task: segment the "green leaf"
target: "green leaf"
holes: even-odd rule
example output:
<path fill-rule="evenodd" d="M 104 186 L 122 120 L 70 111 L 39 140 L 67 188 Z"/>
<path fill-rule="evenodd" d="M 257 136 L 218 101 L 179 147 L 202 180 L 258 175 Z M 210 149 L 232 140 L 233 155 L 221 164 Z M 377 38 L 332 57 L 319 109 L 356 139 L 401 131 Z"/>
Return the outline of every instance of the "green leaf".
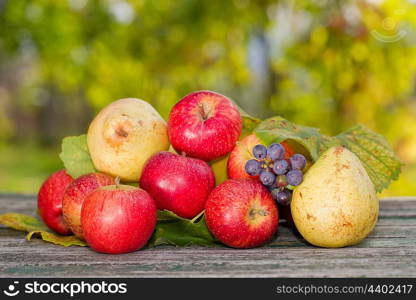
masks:
<path fill-rule="evenodd" d="M 191 220 L 179 217 L 172 212 L 164 210 L 165 211 L 158 211 L 158 222 L 154 233 L 148 244 L 148 247 L 152 247 L 164 244 L 179 246 L 187 246 L 193 244 L 197 245 L 212 246 L 216 245 L 216 241 L 209 231 L 206 225 L 203 213 Z"/>
<path fill-rule="evenodd" d="M 64 138 L 62 142 L 62 151 L 59 156 L 63 163 L 66 169 L 68 174 L 75 178 L 88 173 L 97 172 L 90 157 L 87 145 L 86 136 L 85 134 L 78 136 L 72 136 Z"/>
<path fill-rule="evenodd" d="M 45 231 L 41 231 L 37 230 L 39 231 L 33 231 L 29 232 L 26 236 L 26 238 L 29 242 L 34 236 L 39 236 L 42 240 L 58 245 L 65 246 L 65 247 L 77 245 L 78 246 L 87 246 L 89 245 L 85 242 L 79 239 L 74 235 L 66 236 L 59 235 L 51 232 Z"/>
<path fill-rule="evenodd" d="M 77 245 L 80 246 L 88 246 L 87 243 L 79 239 L 73 235 L 68 236 L 64 236 L 51 232 L 48 228 L 43 222 L 36 218 L 31 216 L 15 213 L 7 213 L 0 216 L 0 224 L 4 225 L 11 228 L 21 231 L 28 232 L 26 238 L 29 242 L 33 236 L 38 236 L 44 241 L 53 243 L 58 245 L 67 246 Z"/>
<path fill-rule="evenodd" d="M 284 140 L 294 141 L 307 149 L 312 160 L 316 161 L 324 151 L 333 146 L 341 145 L 347 148 L 357 155 L 363 164 L 377 191 L 380 192 L 389 185 L 392 180 L 396 180 L 400 173 L 401 163 L 394 153 L 393 149 L 389 146 L 386 140 L 380 135 L 368 129 L 361 125 L 356 126 L 334 137 L 326 135 L 320 133 L 319 129 L 295 124 L 281 117 L 273 117 L 260 123 L 258 127 L 254 130 L 257 136 L 267 144 L 275 142 L 280 142 Z"/>
<path fill-rule="evenodd" d="M 365 168 L 368 174 L 375 186 L 377 191 L 380 192 L 384 189 L 387 188 L 391 181 L 396 180 L 399 176 L 402 164 L 392 149 L 388 144 L 384 137 L 376 133 L 361 125 L 358 125 L 340 134 L 335 137 L 339 144 L 347 148 L 353 152 L 359 157 Z"/>
<path fill-rule="evenodd" d="M 175 221 L 180 220 L 189 221 L 193 221 L 185 218 L 183 218 L 168 210 L 158 210 L 157 213 L 157 221 Z M 197 217 L 200 216 L 199 214 Z"/>
<path fill-rule="evenodd" d="M 277 116 L 266 120 L 260 123 L 258 127 L 254 130 L 257 136 L 267 144 L 284 141 L 289 139 L 295 141 L 305 147 L 309 152 L 313 160 L 316 161 L 322 152 L 322 149 L 327 149 L 335 141 L 329 137 L 325 137 L 321 134 L 319 129 L 295 124 L 281 117 Z"/>
<path fill-rule="evenodd" d="M 5 213 L 7 214 L 0 215 L 0 224 L 1 224 L 19 231 L 24 231 L 28 232 L 33 231 L 43 231 L 48 230 L 48 228 L 43 222 L 36 218 L 31 216 L 15 213 Z"/>
<path fill-rule="evenodd" d="M 241 116 L 243 123 L 242 135 L 243 137 L 247 135 L 252 133 L 255 128 L 260 124 L 261 121 L 262 120 L 252 116 L 249 114 L 244 110 L 232 99 L 230 100 L 234 103 L 238 110 Z"/>
<path fill-rule="evenodd" d="M 250 115 L 238 106 L 237 106 L 239 110 L 241 117 L 242 117 L 243 125 L 242 135 L 244 136 L 252 133 L 255 128 L 261 123 L 261 120 Z"/>

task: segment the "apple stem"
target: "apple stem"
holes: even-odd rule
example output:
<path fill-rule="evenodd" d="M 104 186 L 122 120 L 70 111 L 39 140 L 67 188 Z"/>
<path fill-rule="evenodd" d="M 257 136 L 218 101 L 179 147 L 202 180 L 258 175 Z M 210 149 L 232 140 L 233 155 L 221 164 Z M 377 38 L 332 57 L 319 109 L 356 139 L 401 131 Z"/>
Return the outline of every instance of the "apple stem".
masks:
<path fill-rule="evenodd" d="M 202 119 L 202 121 L 205 121 L 209 119 L 210 117 L 210 113 L 209 109 L 204 103 L 200 103 L 199 105 L 200 115 Z"/>
<path fill-rule="evenodd" d="M 120 184 L 120 178 L 118 175 L 115 179 L 115 182 L 116 188 L 119 188 Z"/>
<path fill-rule="evenodd" d="M 254 208 L 250 210 L 249 213 L 250 218 L 254 219 L 257 216 L 255 215 L 266 216 L 269 214 L 267 212 L 261 209 L 254 209 Z"/>

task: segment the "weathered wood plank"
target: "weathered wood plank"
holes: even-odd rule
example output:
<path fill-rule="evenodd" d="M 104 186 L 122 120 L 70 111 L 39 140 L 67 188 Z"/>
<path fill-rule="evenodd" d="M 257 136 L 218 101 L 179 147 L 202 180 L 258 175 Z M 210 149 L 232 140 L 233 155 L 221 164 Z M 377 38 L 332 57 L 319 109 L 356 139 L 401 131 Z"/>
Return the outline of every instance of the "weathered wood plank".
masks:
<path fill-rule="evenodd" d="M 47 251 L 33 251 L 30 256 L 22 253 L 18 254 L 11 253 L 6 255 L 5 260 L 14 259 L 14 264 L 6 263 L 0 267 L 1 274 L 12 276 L 109 276 L 173 276 L 177 277 L 198 276 L 243 276 L 256 277 L 269 276 L 308 277 L 323 276 L 327 277 L 352 276 L 371 276 L 375 277 L 394 276 L 414 276 L 416 271 L 414 258 L 416 254 L 415 250 L 404 250 L 376 248 L 372 249 L 362 249 L 350 248 L 333 250 L 329 249 L 309 248 L 267 248 L 247 250 L 237 250 L 225 248 L 217 248 L 209 249 L 197 247 L 185 248 L 161 247 L 119 256 L 113 256 L 97 254 L 85 248 L 60 248 L 58 252 L 51 248 Z M 29 247 L 34 250 L 37 245 Z"/>
<path fill-rule="evenodd" d="M 280 226 L 276 240 L 267 246 L 255 249 L 239 250 L 222 247 L 209 248 L 196 246 L 181 248 L 162 246 L 122 255 L 108 255 L 95 253 L 86 247 L 60 247 L 37 240 L 28 243 L 24 238 L 25 234 L 0 226 L 0 277 L 16 276 L 21 277 L 43 276 L 48 277 L 75 277 L 79 276 L 92 277 L 341 277 L 345 276 L 392 277 L 416 277 L 416 201 L 407 199 L 398 201 L 381 201 L 379 222 L 375 230 L 364 242 L 357 246 L 339 249 L 324 249 L 309 245 L 287 227 Z M 0 214 L 11 211 L 35 215 L 36 211 L 36 199 L 31 196 L 0 195 Z"/>

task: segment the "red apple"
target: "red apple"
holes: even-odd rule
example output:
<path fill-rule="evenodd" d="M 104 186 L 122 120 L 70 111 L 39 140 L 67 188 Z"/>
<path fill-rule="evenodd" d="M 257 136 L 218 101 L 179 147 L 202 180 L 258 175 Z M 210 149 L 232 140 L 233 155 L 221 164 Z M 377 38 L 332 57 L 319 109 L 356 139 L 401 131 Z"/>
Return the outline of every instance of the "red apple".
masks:
<path fill-rule="evenodd" d="M 227 170 L 229 178 L 233 179 L 238 178 L 256 178 L 247 174 L 245 170 L 245 165 L 247 161 L 251 159 L 255 159 L 252 152 L 253 148 L 258 144 L 262 144 L 261 140 L 254 134 L 252 134 L 247 136 L 240 141 L 237 142 L 237 144 L 231 153 L 227 165 Z M 285 142 L 280 142 L 286 151 L 285 158 L 287 159 L 291 157 L 294 153 L 290 146 Z"/>
<path fill-rule="evenodd" d="M 136 187 L 125 185 L 111 185 L 97 189 L 87 196 L 82 207 L 81 217 L 81 221 L 85 239 L 94 251 L 113 254 L 125 253 L 135 251 L 141 249 L 149 240 L 155 228 L 157 219 L 157 210 L 154 201 L 148 193 L 141 189 Z"/>
<path fill-rule="evenodd" d="M 278 217 L 278 209 L 276 203 L 272 198 L 270 192 L 258 181 L 251 179 L 229 179 L 214 189 L 208 198 L 205 209 L 205 216 L 207 225 L 212 234 L 220 241 L 226 245 L 236 248 L 250 248 L 262 245 L 271 239 L 277 230 L 279 218 Z"/>
<path fill-rule="evenodd" d="M 145 165 L 140 181 L 140 186 L 148 192 L 154 199 L 158 208 L 163 210 L 164 209 L 171 211 L 184 218 L 192 218 L 203 211 L 207 197 L 215 186 L 215 178 L 211 169 L 207 163 L 198 159 L 181 156 L 170 152 L 162 151 L 152 157 Z"/>
<path fill-rule="evenodd" d="M 49 228 L 60 234 L 66 235 L 71 233 L 69 226 L 65 222 L 62 213 L 62 203 L 65 191 L 68 186 L 74 180 L 64 169 L 54 173 L 49 177 L 46 180 L 41 187 L 38 194 L 38 208 L 40 216 Z"/>
<path fill-rule="evenodd" d="M 170 141 L 175 150 L 180 154 L 184 153 L 188 156 L 201 159 L 205 161 L 210 161 L 221 157 L 229 153 L 234 147 L 242 131 L 242 119 L 236 105 L 228 98 L 220 94 L 209 91 L 197 91 L 186 96 L 177 103 L 173 108 L 170 114 L 168 124 L 168 132 Z"/>
<path fill-rule="evenodd" d="M 255 134 L 252 134 L 247 136 L 240 141 L 238 141 L 236 145 L 230 154 L 229 159 L 227 163 L 227 170 L 229 178 L 233 179 L 236 178 L 255 178 L 245 173 L 245 165 L 247 161 L 254 158 L 252 151 L 257 144 L 261 144 L 261 142 Z"/>
<path fill-rule="evenodd" d="M 101 173 L 88 173 L 90 174 L 83 175 L 79 177 L 70 184 L 66 190 L 63 201 L 63 212 L 64 218 L 73 233 L 80 239 L 84 239 L 82 230 L 80 216 L 81 218 L 81 211 L 82 205 L 86 197 L 92 192 L 98 188 L 102 186 L 111 185 L 115 183 L 114 178 L 108 175 Z"/>

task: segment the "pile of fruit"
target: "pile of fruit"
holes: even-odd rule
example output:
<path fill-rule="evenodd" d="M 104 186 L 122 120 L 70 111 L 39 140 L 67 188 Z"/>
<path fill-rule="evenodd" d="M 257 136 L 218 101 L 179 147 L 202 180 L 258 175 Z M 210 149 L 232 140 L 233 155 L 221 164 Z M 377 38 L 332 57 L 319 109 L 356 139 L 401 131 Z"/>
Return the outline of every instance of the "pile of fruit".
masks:
<path fill-rule="evenodd" d="M 274 237 L 283 218 L 293 223 L 305 240 L 314 245 L 326 247 L 342 247 L 359 243 L 371 232 L 377 222 L 378 202 L 376 191 L 384 187 L 399 174 L 400 164 L 382 137 L 360 126 L 336 137 L 323 136 L 317 129 L 295 125 L 279 117 L 261 121 L 246 114 L 229 98 L 211 91 L 198 91 L 185 96 L 171 110 L 167 124 L 151 105 L 142 100 L 130 98 L 115 101 L 100 111 L 90 125 L 86 136 L 65 138 L 61 157 L 66 168 L 53 174 L 43 183 L 38 195 L 39 214 L 48 227 L 60 235 L 75 235 L 78 240 L 84 241 L 95 251 L 107 253 L 124 253 L 139 250 L 157 237 L 161 243 L 177 244 L 168 233 L 176 229 L 176 237 L 190 243 L 205 244 L 220 242 L 233 248 L 247 248 L 260 246 L 268 242 Z M 185 222 L 173 229 L 169 222 Z M 289 215 L 282 216 L 282 212 L 289 210 Z"/>

